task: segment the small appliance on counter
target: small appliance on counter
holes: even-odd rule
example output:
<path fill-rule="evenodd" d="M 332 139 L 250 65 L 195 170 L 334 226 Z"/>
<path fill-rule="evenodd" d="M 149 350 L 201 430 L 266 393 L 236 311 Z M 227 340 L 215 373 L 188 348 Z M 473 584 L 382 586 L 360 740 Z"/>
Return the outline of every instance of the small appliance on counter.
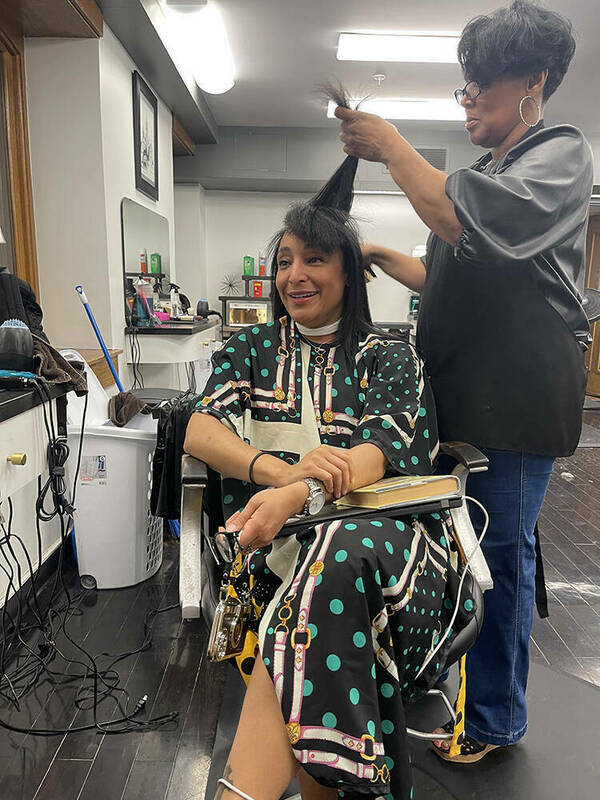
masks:
<path fill-rule="evenodd" d="M 230 296 L 219 296 L 222 306 L 223 326 L 237 328 L 249 325 L 253 325 L 266 323 L 272 320 L 271 305 L 270 297 L 255 298 Z"/>

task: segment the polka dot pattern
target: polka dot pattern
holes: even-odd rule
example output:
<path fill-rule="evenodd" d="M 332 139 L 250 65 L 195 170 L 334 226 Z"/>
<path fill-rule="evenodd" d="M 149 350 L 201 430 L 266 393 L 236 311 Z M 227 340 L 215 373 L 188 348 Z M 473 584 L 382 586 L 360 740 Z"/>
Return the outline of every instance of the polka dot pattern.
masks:
<path fill-rule="evenodd" d="M 388 797 L 407 800 L 411 793 L 396 765 L 408 756 L 402 751 L 395 711 L 397 704 L 410 698 L 414 679 L 431 645 L 433 634 L 453 612 L 445 606 L 446 588 L 441 574 L 429 565 L 415 578 L 411 601 L 389 616 L 389 623 L 375 643 L 398 665 L 398 682 L 374 658 L 372 621 L 391 597 L 405 598 L 404 573 L 411 574 L 425 554 L 421 543 L 413 545 L 414 532 L 409 519 L 391 520 L 374 514 L 367 518 L 345 519 L 321 553 L 326 527 L 316 545 L 324 567 L 313 576 L 306 568 L 291 600 L 283 596 L 268 623 L 261 655 L 271 675 L 273 670 L 275 639 L 280 636 L 284 605 L 288 611 L 281 704 L 285 720 L 290 719 L 295 656 L 290 648 L 292 631 L 305 656 L 301 723 L 343 731 L 359 740 L 366 734 L 380 742 L 385 737 L 385 757 L 378 755 L 373 764 L 379 769 L 385 765 L 392 771 Z M 428 411 L 429 399 L 421 384 L 421 366 L 411 347 L 404 342 L 388 341 L 374 335 L 361 344 L 355 342 L 355 367 L 350 367 L 335 343 L 322 346 L 324 361 L 333 365 L 330 401 L 326 398 L 326 383 L 321 372 L 318 401 L 321 443 L 346 449 L 368 443 L 381 449 L 390 464 L 390 473 L 425 474 L 431 470 L 430 453 L 437 449 L 435 418 Z M 252 326 L 231 338 L 214 356 L 212 374 L 197 408 L 223 420 L 253 447 L 261 444 L 249 440 L 245 422 L 249 411 L 254 421 L 287 426 L 273 440 L 282 442 L 272 455 L 291 465 L 300 459 L 290 432 L 295 424 L 302 427 L 302 363 L 296 338 L 296 352 L 288 337 L 293 326 L 278 322 Z M 279 540 L 255 553 L 249 567 L 237 580 L 242 585 L 253 575 L 255 597 L 267 605 L 281 584 L 281 568 L 271 555 Z M 244 507 L 258 488 L 248 482 L 224 479 L 222 494 L 225 517 Z M 296 576 L 315 539 L 309 525 L 298 538 L 299 548 Z M 307 378 L 311 396 L 315 389 L 316 349 L 311 346 Z M 427 520 L 428 534 L 439 543 L 444 530 L 442 520 Z M 243 670 L 249 675 L 254 661 L 251 641 L 242 661 Z M 310 599 L 298 624 L 307 580 L 312 581 Z M 329 428 L 323 418 L 326 408 L 335 415 Z M 286 351 L 282 372 L 278 374 L 279 358 Z M 359 752 L 347 755 L 363 765 Z M 463 599 L 465 615 L 469 613 L 468 597 Z M 314 553 L 306 564 L 315 564 Z"/>

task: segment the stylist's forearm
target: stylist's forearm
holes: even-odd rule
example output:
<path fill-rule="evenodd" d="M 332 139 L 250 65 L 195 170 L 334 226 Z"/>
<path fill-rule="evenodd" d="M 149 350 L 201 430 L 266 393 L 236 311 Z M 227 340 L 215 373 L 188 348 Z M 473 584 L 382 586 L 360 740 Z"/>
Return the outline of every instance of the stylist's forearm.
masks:
<path fill-rule="evenodd" d="M 391 249 L 376 245 L 364 244 L 362 247 L 363 255 L 368 263 L 376 265 L 391 277 L 404 285 L 412 291 L 421 292 L 424 288 L 426 276 L 426 270 L 420 258 L 415 258 Z"/>
<path fill-rule="evenodd" d="M 216 418 L 206 413 L 194 413 L 188 424 L 184 445 L 185 452 L 206 462 L 211 468 L 225 476 L 247 481 L 249 477 L 249 466 L 252 460 L 260 451 L 246 443 Z M 289 465 L 281 460 L 268 454 L 264 454 L 257 459 L 253 468 L 253 478 L 255 483 L 264 486 L 282 486 L 282 479 Z"/>
<path fill-rule="evenodd" d="M 386 157 L 385 162 L 395 182 L 405 193 L 418 215 L 432 231 L 445 241 L 454 246 L 462 230 L 462 226 L 457 217 L 452 202 L 445 192 L 447 174 L 433 167 L 399 135 Z"/>

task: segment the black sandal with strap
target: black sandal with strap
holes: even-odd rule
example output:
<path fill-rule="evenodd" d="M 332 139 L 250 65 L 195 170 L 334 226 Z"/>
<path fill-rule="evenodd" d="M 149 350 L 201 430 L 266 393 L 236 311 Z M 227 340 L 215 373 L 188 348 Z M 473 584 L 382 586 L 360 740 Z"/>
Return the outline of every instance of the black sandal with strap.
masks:
<path fill-rule="evenodd" d="M 451 763 L 464 764 L 469 764 L 478 762 L 486 755 L 493 750 L 500 748 L 496 745 L 481 743 L 463 733 L 462 741 L 460 743 L 460 753 L 454 756 L 450 756 L 449 751 L 445 750 L 439 745 L 433 745 L 435 753 L 442 759 Z M 445 733 L 452 733 L 454 729 L 454 722 L 451 720 L 441 727 Z"/>

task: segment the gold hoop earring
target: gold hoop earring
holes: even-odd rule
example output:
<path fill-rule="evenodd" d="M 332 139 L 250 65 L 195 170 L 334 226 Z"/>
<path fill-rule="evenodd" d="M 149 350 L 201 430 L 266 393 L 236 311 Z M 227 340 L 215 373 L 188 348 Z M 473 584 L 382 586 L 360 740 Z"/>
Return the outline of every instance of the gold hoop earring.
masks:
<path fill-rule="evenodd" d="M 540 106 L 532 95 L 527 95 L 522 98 L 519 105 L 519 114 L 522 121 L 527 127 L 532 128 L 536 126 L 540 122 L 541 116 L 541 110 Z M 532 100 L 536 107 L 538 113 L 538 117 L 535 123 L 530 123 L 524 118 L 522 108 L 524 101 L 528 99 Z"/>

